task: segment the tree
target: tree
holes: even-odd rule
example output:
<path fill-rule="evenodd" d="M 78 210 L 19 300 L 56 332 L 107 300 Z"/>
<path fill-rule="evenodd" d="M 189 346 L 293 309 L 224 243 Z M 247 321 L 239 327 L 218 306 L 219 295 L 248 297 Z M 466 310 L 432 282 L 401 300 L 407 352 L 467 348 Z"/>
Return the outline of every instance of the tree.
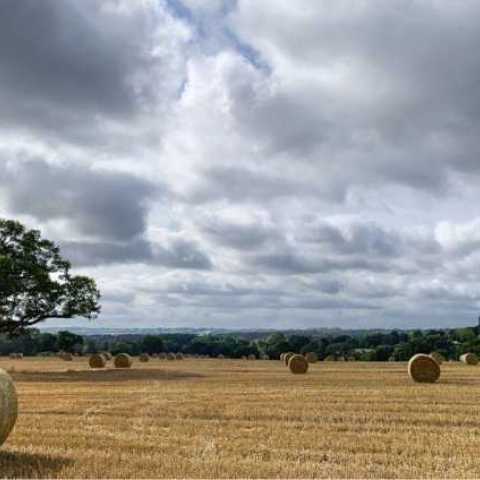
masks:
<path fill-rule="evenodd" d="M 161 336 L 148 335 L 143 338 L 141 345 L 143 351 L 149 354 L 160 353 L 165 350 L 164 342 Z"/>
<path fill-rule="evenodd" d="M 85 276 L 74 276 L 70 274 L 71 263 L 61 257 L 59 248 L 51 241 L 42 238 L 38 230 L 28 230 L 19 222 L 0 219 L 0 332 L 11 335 L 23 333 L 26 328 L 50 318 L 71 318 L 75 316 L 82 316 L 89 319 L 96 318 L 100 310 L 99 302 L 100 294 L 93 279 Z"/>
<path fill-rule="evenodd" d="M 84 341 L 83 337 L 68 331 L 58 331 L 57 342 L 58 348 L 63 351 L 73 353 L 78 349 L 75 347 L 83 345 Z"/>

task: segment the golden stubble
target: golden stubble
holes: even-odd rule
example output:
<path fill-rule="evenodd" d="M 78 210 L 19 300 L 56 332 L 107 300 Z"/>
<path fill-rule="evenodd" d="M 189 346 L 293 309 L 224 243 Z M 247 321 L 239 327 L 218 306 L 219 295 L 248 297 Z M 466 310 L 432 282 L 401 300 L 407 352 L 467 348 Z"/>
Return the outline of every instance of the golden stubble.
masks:
<path fill-rule="evenodd" d="M 12 370 L 19 397 L 19 416 L 15 429 L 0 451 L 0 478 L 170 478 L 174 477 L 191 478 L 353 477 L 372 478 L 479 477 L 478 445 L 480 440 L 480 368 L 457 363 L 443 363 L 440 381 L 432 385 L 415 384 L 408 377 L 405 363 L 320 362 L 311 365 L 306 375 L 292 375 L 281 361 L 250 361 L 219 359 L 188 359 L 172 362 L 156 359 L 144 364 L 135 359 L 132 369 L 114 370 L 110 361 L 106 370 L 89 370 L 87 358 L 77 358 L 71 363 L 54 358 L 26 359 L 20 360 L 0 359 L 0 368 Z"/>

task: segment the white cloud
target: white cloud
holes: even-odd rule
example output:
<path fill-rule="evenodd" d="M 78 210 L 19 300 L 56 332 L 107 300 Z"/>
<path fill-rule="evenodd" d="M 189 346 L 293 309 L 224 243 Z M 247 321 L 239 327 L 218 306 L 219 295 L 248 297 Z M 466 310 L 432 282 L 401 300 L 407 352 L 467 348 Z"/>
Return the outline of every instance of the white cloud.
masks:
<path fill-rule="evenodd" d="M 325 0 L 265 0 L 87 1 L 83 2 L 44 0 L 41 11 L 29 0 L 4 0 L 0 7 L 0 99 L 2 103 L 0 146 L 0 214 L 15 216 L 62 243 L 82 272 L 95 276 L 105 294 L 102 322 L 121 325 L 161 325 L 305 327 L 319 325 L 405 327 L 468 324 L 478 305 L 480 254 L 478 135 L 480 63 L 475 53 L 480 37 L 476 21 L 480 9 L 477 2 Z M 48 32 L 50 50 L 35 42 L 36 28 Z M 29 16 L 37 21 L 22 24 Z"/>

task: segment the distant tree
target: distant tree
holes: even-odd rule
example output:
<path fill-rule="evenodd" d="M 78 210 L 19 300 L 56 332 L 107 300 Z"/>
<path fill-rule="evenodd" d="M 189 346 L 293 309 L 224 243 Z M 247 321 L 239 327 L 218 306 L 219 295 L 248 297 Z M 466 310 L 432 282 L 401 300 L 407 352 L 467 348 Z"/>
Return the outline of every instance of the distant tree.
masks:
<path fill-rule="evenodd" d="M 303 335 L 292 335 L 289 339 L 289 343 L 292 351 L 296 353 L 299 353 L 304 346 L 310 343 L 310 337 Z"/>
<path fill-rule="evenodd" d="M 271 359 L 277 359 L 281 356 L 279 355 L 292 349 L 289 342 L 284 334 L 279 332 L 277 332 L 272 334 L 267 337 L 264 343 L 264 353 L 268 355 Z"/>
<path fill-rule="evenodd" d="M 389 345 L 380 345 L 375 348 L 375 360 L 378 361 L 388 361 L 390 357 L 391 357 L 394 350 L 393 346 Z"/>
<path fill-rule="evenodd" d="M 57 337 L 57 344 L 59 349 L 63 351 L 74 353 L 80 351 L 79 346 L 82 346 L 84 341 L 83 337 L 68 331 L 59 331 Z"/>
<path fill-rule="evenodd" d="M 165 348 L 164 342 L 161 336 L 148 335 L 144 337 L 142 341 L 141 346 L 142 351 L 151 354 L 164 352 Z"/>
<path fill-rule="evenodd" d="M 42 333 L 37 336 L 38 348 L 39 352 L 46 352 L 48 351 L 53 352 L 58 350 L 57 337 L 56 335 L 49 333 Z"/>
<path fill-rule="evenodd" d="M 50 318 L 70 318 L 78 315 L 90 319 L 96 317 L 100 309 L 98 302 L 100 295 L 94 280 L 84 276 L 74 276 L 70 274 L 71 263 L 61 257 L 59 249 L 53 242 L 41 238 L 39 230 L 27 230 L 19 222 L 0 219 L 0 333 L 17 334 L 24 332 L 26 328 Z"/>

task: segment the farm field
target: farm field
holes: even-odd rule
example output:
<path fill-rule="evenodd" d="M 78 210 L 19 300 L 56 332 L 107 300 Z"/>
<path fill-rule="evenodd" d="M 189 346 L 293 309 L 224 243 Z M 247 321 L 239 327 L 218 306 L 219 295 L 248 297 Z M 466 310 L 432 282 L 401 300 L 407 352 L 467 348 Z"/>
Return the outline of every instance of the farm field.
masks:
<path fill-rule="evenodd" d="M 87 358 L 76 358 L 72 363 L 53 358 L 13 360 L 1 358 L 0 368 L 11 370 L 19 396 L 19 416 L 15 429 L 0 451 L 0 478 L 22 477 L 35 478 L 140 478 L 185 477 L 189 478 L 356 477 L 372 478 L 385 477 L 480 477 L 478 447 L 480 440 L 480 368 L 456 363 L 443 364 L 439 383 L 432 385 L 415 384 L 408 379 L 405 363 L 319 363 L 312 365 L 306 375 L 292 375 L 280 361 L 261 361 L 197 359 L 170 362 L 154 359 L 145 365 L 136 360 L 131 370 L 89 371 Z"/>

